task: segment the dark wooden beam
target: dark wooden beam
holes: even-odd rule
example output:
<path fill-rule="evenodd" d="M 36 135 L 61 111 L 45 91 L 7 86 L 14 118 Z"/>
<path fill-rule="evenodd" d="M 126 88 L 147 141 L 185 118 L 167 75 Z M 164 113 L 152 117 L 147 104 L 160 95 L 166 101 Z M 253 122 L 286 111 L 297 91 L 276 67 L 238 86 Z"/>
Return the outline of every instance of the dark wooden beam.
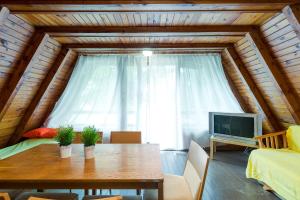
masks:
<path fill-rule="evenodd" d="M 246 33 L 257 29 L 257 26 L 249 25 L 203 25 L 199 26 L 58 26 L 43 26 L 37 27 L 37 30 L 45 32 L 52 36 L 104 36 L 107 34 L 114 36 L 125 36 L 129 34 L 136 36 L 146 34 L 153 36 L 166 35 L 171 36 L 175 34 L 180 35 L 189 35 L 193 33 L 199 35 L 236 35 L 245 35 Z"/>
<path fill-rule="evenodd" d="M 283 98 L 288 107 L 288 108 L 294 119 L 297 124 L 300 124 L 300 99 L 288 78 L 283 71 L 281 66 L 272 55 L 271 48 L 266 44 L 268 44 L 262 37 L 262 33 L 258 30 L 254 31 L 248 33 L 246 37 L 255 51 L 260 61 L 265 68 L 273 82 L 282 95 Z"/>
<path fill-rule="evenodd" d="M 206 53 L 204 54 L 211 53 L 220 53 L 224 50 L 222 49 L 188 49 L 180 50 L 182 49 L 177 50 L 175 49 L 171 49 L 169 50 L 152 50 L 153 54 L 201 54 Z M 76 51 L 81 55 L 92 55 L 111 54 L 124 54 L 128 55 L 129 54 L 134 55 L 138 54 L 139 55 L 142 53 L 141 50 L 82 50 L 80 51 Z"/>
<path fill-rule="evenodd" d="M 249 108 L 244 99 L 240 94 L 238 90 L 230 76 L 226 68 L 223 63 L 223 67 L 224 73 L 227 79 L 229 85 L 235 97 L 239 103 L 243 111 L 247 113 L 252 113 L 253 111 Z"/>
<path fill-rule="evenodd" d="M 0 10 L 0 26 L 3 25 L 9 14 L 9 10 L 5 7 L 1 7 Z"/>
<path fill-rule="evenodd" d="M 52 15 L 71 14 L 71 15 L 76 14 L 96 14 L 100 15 L 115 14 L 117 15 L 122 14 L 126 15 L 131 14 L 136 14 L 134 13 L 141 14 L 150 15 L 157 14 L 161 15 L 162 14 L 166 14 L 170 13 L 171 14 L 175 12 L 185 14 L 213 14 L 211 13 L 235 14 L 254 13 L 257 14 L 262 13 L 276 14 L 281 11 L 281 8 L 263 9 L 251 9 L 251 7 L 243 9 L 236 10 L 232 9 L 220 10 L 209 10 L 201 8 L 195 9 L 194 7 L 190 7 L 190 10 L 185 7 L 174 9 L 176 8 L 169 8 L 152 10 L 148 9 L 141 9 L 137 6 L 134 10 L 134 6 L 127 9 L 119 10 L 115 10 L 110 7 L 101 8 L 94 10 L 89 9 L 81 10 L 80 8 L 76 9 L 65 10 L 60 10 L 50 7 L 51 10 L 43 9 L 36 9 L 35 7 L 31 9 L 29 7 L 25 10 L 12 10 L 10 14 L 48 14 Z"/>
<path fill-rule="evenodd" d="M 228 0 L 188 0 L 190 1 L 182 0 L 164 0 L 160 1 L 156 0 L 84 0 L 86 1 L 78 0 L 29 0 L 25 1 L 21 0 L 2 0 L 0 4 L 7 6 L 11 11 L 20 13 L 25 12 L 57 12 L 55 13 L 64 12 L 72 12 L 76 11 L 79 12 L 102 11 L 104 10 L 109 11 L 131 11 L 154 10 L 158 11 L 167 10 L 180 11 L 184 10 L 205 11 L 246 11 L 250 12 L 259 11 L 281 11 L 282 8 L 287 5 L 299 2 L 299 0 Z"/>
<path fill-rule="evenodd" d="M 174 5 L 178 4 L 189 5 L 208 5 L 215 4 L 226 5 L 230 5 L 234 4 L 239 5 L 247 4 L 245 5 L 261 4 L 265 5 L 266 4 L 288 4 L 297 3 L 297 0 L 279 0 L 281 1 L 275 0 L 188 0 L 190 1 L 182 0 L 127 0 L 83 0 L 30 0 L 26 0 L 26 3 L 22 0 L 2 0 L 1 4 L 18 5 L 23 5 L 27 4 L 32 5 L 36 4 L 39 5 L 47 5 L 51 4 L 58 5 L 56 4 L 65 5 L 120 5 L 130 5 L 134 4 L 138 5 L 157 4 L 161 5 L 162 4 L 169 4 Z"/>
<path fill-rule="evenodd" d="M 22 136 L 23 133 L 26 126 L 32 115 L 38 106 L 40 101 L 43 97 L 47 90 L 51 84 L 52 81 L 54 80 L 55 76 L 59 70 L 64 64 L 69 57 L 71 50 L 69 50 L 63 47 L 60 51 L 53 65 L 42 82 L 39 88 L 34 97 L 31 101 L 28 107 L 25 112 L 24 116 L 21 119 L 14 133 L 9 140 L 7 146 L 12 145 L 18 142 Z"/>
<path fill-rule="evenodd" d="M 69 70 L 67 74 L 65 83 L 62 87 L 52 104 L 51 103 L 47 110 L 45 114 L 41 118 L 39 127 L 41 127 L 43 124 L 47 119 L 53 110 L 55 106 L 55 105 L 63 93 L 69 81 L 76 64 L 78 59 L 78 54 L 77 54 L 70 66 Z"/>
<path fill-rule="evenodd" d="M 283 12 L 286 17 L 296 33 L 298 38 L 300 39 L 300 4 L 298 4 L 294 5 L 286 6 L 283 10 Z"/>
<path fill-rule="evenodd" d="M 35 32 L 31 40 L 28 44 L 26 50 L 17 63 L 15 69 L 14 69 L 12 74 L 8 80 L 5 84 L 1 91 L 0 100 L 0 121 L 1 121 L 6 111 L 17 93 L 23 82 L 26 74 L 30 69 L 33 65 L 39 55 L 42 51 L 47 41 L 49 36 L 47 34 L 39 32 Z"/>
<path fill-rule="evenodd" d="M 193 48 L 204 49 L 222 49 L 232 45 L 233 44 L 227 43 L 130 43 L 126 44 L 118 43 L 67 43 L 69 44 L 65 44 L 66 48 L 79 49 L 148 49 L 152 48 L 159 49 L 166 49 L 164 48 L 171 49 L 169 48 L 176 49 L 180 49 L 184 48 L 189 49 Z"/>
<path fill-rule="evenodd" d="M 276 116 L 267 102 L 264 97 L 260 90 L 257 86 L 251 75 L 245 66 L 234 47 L 230 47 L 225 49 L 225 52 L 228 57 L 233 65 L 235 69 L 239 74 L 243 81 L 248 87 L 251 94 L 254 98 L 261 109 L 265 114 L 274 130 L 276 131 L 283 130 L 283 128 Z"/>

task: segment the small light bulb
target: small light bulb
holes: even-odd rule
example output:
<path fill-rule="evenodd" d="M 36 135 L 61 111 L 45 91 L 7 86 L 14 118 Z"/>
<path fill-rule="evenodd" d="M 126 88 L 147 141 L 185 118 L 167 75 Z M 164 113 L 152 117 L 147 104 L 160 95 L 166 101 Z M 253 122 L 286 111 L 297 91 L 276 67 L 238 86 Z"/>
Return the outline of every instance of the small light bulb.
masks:
<path fill-rule="evenodd" d="M 143 55 L 147 57 L 152 56 L 153 52 L 148 50 L 145 50 L 141 53 L 143 53 Z"/>

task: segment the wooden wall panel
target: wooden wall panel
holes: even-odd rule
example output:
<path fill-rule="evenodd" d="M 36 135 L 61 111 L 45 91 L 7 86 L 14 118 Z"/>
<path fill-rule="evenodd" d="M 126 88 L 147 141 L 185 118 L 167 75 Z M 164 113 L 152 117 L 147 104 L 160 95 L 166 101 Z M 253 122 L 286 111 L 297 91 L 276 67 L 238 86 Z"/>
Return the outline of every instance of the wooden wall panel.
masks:
<path fill-rule="evenodd" d="M 37 60 L 32 68 L 28 72 L 25 76 L 24 81 L 9 107 L 8 108 L 0 124 L 0 128 L 3 127 L 3 132 L 1 132 L 2 137 L 0 137 L 0 148 L 6 144 L 10 137 L 14 132 L 16 127 L 24 114 L 32 99 L 36 93 L 42 81 L 45 77 L 52 64 L 55 59 L 60 48 L 60 44 L 56 41 L 50 38 L 49 38 L 42 51 L 38 56 L 38 60 Z"/>
<path fill-rule="evenodd" d="M 240 95 L 243 99 L 245 103 L 247 108 L 252 112 L 261 114 L 263 118 L 263 131 L 266 132 L 270 132 L 274 131 L 270 123 L 264 114 L 260 107 L 256 102 L 256 101 L 249 90 L 248 86 L 244 83 L 238 72 L 235 69 L 235 68 L 230 61 L 230 60 L 225 52 L 222 52 L 222 59 L 223 65 L 224 67 L 231 79 Z"/>
<path fill-rule="evenodd" d="M 261 26 L 261 30 L 263 35 L 269 46 L 272 50 L 274 59 L 275 59 L 279 62 L 283 72 L 284 72 L 287 77 L 289 82 L 292 83 L 293 88 L 296 89 L 298 95 L 300 96 L 300 40 L 297 35 L 292 26 L 288 21 L 284 14 L 281 13 L 275 16 Z M 275 108 L 282 113 L 286 113 L 286 117 L 281 121 L 287 126 L 290 124 L 294 124 L 294 121 L 287 117 L 288 109 L 284 106 L 280 104 Z"/>
<path fill-rule="evenodd" d="M 3 87 L 13 72 L 20 57 L 25 50 L 26 46 L 34 32 L 34 28 L 29 24 L 21 19 L 12 14 L 8 14 L 7 18 L 1 23 L 0 28 L 0 94 Z M 5 117 L 0 123 L 0 147 L 4 145 L 10 134 L 12 134 L 20 118 L 22 110 L 23 109 L 19 108 L 14 110 Z M 24 105 L 29 102 L 27 99 L 17 98 L 19 99 L 15 102 L 19 105 Z"/>
<path fill-rule="evenodd" d="M 278 14 L 266 22 L 260 27 L 264 38 L 268 43 L 266 47 L 272 49 L 272 55 L 280 64 L 283 70 L 296 90 L 299 95 L 300 93 L 300 41 L 292 27 L 289 23 L 284 14 Z M 264 65 L 260 61 L 255 50 L 247 39 L 244 38 L 235 44 L 236 49 L 254 80 L 258 87 L 262 92 L 268 103 L 272 108 L 279 119 L 281 124 L 285 127 L 295 123 L 295 122 L 280 92 L 270 77 Z"/>
<path fill-rule="evenodd" d="M 288 108 L 283 99 L 280 92 L 279 92 L 271 79 L 268 74 L 265 67 L 261 63 L 255 51 L 252 47 L 249 41 L 245 38 L 237 42 L 235 46 L 239 54 L 248 70 L 252 76 L 257 86 L 261 91 L 267 102 L 274 111 L 275 114 L 279 119 L 283 126 L 285 123 L 285 128 L 289 124 L 295 123 L 295 122 L 291 114 L 288 110 Z"/>
<path fill-rule="evenodd" d="M 68 74 L 71 69 L 73 66 L 75 59 L 77 59 L 77 54 L 74 52 L 72 52 L 68 59 L 62 67 L 62 69 L 58 71 L 56 76 L 55 77 L 55 78 L 46 92 L 46 93 L 40 102 L 38 106 L 29 121 L 25 129 L 26 130 L 30 130 L 39 127 L 43 125 L 44 116 L 47 114 L 49 106 L 50 107 L 54 104 L 59 97 L 58 97 L 63 89 L 64 89 L 64 86 L 68 80 L 67 81 Z"/>

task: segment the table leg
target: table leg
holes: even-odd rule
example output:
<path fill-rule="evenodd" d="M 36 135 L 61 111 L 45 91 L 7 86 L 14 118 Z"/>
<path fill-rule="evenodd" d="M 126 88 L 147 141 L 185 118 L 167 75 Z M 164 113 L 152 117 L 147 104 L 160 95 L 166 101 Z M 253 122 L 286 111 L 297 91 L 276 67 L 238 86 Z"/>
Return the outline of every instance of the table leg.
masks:
<path fill-rule="evenodd" d="M 211 138 L 210 143 L 210 159 L 213 160 L 214 153 L 215 149 L 214 145 L 215 145 L 213 140 Z"/>
<path fill-rule="evenodd" d="M 163 192 L 163 181 L 162 181 L 158 183 L 158 200 L 163 200 L 164 199 Z"/>
<path fill-rule="evenodd" d="M 214 145 L 214 153 L 216 153 L 217 149 L 216 151 L 217 145 L 215 141 L 213 147 Z"/>

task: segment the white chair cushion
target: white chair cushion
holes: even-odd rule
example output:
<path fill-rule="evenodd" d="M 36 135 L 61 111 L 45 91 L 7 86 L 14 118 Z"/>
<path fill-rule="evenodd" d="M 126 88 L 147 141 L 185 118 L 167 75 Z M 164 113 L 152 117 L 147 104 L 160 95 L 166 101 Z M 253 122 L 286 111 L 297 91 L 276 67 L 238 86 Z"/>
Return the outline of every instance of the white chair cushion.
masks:
<path fill-rule="evenodd" d="M 184 177 L 183 176 L 169 175 L 164 175 L 164 200 L 193 200 L 192 194 Z M 144 196 L 144 200 L 157 200 L 157 190 L 145 190 Z"/>
<path fill-rule="evenodd" d="M 188 185 L 190 190 L 191 190 L 193 198 L 196 199 L 198 195 L 199 189 L 200 183 L 201 185 L 201 180 L 196 170 L 193 166 L 189 160 L 188 160 L 186 164 L 186 166 L 183 177 L 184 177 Z"/>

